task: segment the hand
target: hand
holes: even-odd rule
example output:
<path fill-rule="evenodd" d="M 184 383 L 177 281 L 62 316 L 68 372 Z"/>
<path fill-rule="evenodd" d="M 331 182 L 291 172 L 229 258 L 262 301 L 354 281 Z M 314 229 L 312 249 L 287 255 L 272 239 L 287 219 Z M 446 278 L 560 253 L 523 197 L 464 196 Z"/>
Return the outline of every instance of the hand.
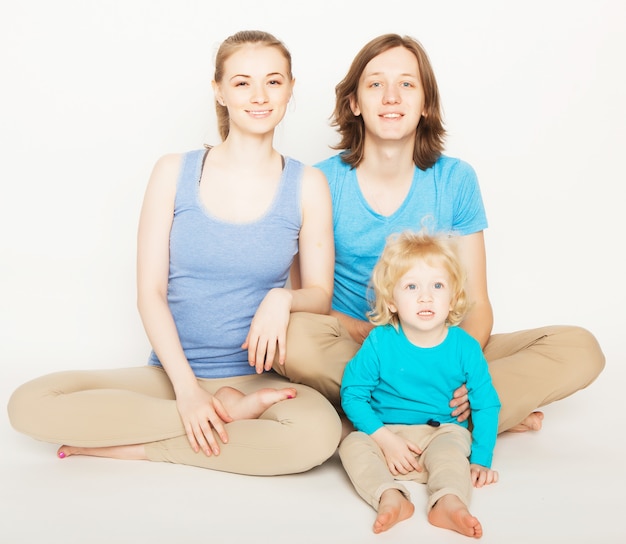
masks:
<path fill-rule="evenodd" d="M 499 478 L 498 472 L 489 468 L 476 464 L 471 464 L 470 467 L 471 481 L 474 486 L 475 487 L 479 488 L 489 484 L 496 483 Z"/>
<path fill-rule="evenodd" d="M 394 433 L 385 427 L 382 427 L 370 435 L 382 450 L 390 472 L 395 476 L 399 474 L 406 474 L 413 471 L 422 472 L 422 468 L 419 464 L 416 456 L 421 454 L 422 450 L 413 443 Z"/>
<path fill-rule="evenodd" d="M 250 366 L 254 366 L 258 374 L 271 369 L 278 349 L 278 364 L 284 365 L 286 357 L 286 333 L 291 311 L 291 295 L 288 290 L 276 288 L 269 291 L 257 309 L 245 341 L 242 345 L 242 349 L 248 349 L 248 359 Z"/>
<path fill-rule="evenodd" d="M 456 418 L 460 424 L 469 418 L 471 412 L 468 397 L 468 391 L 466 385 L 462 384 L 453 394 L 453 398 L 449 404 L 452 409 L 451 415 Z"/>
<path fill-rule="evenodd" d="M 233 421 L 229 415 L 220 400 L 198 386 L 183 395 L 177 396 L 176 403 L 190 444 L 194 451 L 198 452 L 201 448 L 207 456 L 219 455 L 220 449 L 214 431 L 223 443 L 228 443 L 228 436 L 223 424 Z"/>

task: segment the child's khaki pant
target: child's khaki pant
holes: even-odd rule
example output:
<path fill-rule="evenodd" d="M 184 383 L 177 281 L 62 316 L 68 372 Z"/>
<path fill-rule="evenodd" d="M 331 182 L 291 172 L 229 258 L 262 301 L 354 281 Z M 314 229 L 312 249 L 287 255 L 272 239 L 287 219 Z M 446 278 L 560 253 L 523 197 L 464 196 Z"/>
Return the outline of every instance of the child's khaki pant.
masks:
<path fill-rule="evenodd" d="M 358 494 L 377 511 L 382 493 L 389 489 L 398 489 L 410 500 L 409 491 L 397 480 L 409 480 L 426 484 L 429 497 L 427 505 L 428 512 L 443 495 L 453 494 L 460 498 L 464 505 L 469 506 L 472 488 L 468 458 L 471 446 L 471 434 L 467 429 L 455 424 L 444 424 L 437 428 L 426 425 L 386 425 L 388 429 L 417 445 L 423 451 L 419 458 L 419 464 L 423 468 L 423 472 L 413 471 L 405 475 L 393 476 L 389 470 L 382 451 L 369 435 L 356 431 L 347 436 L 340 445 L 339 454 L 344 467 Z"/>

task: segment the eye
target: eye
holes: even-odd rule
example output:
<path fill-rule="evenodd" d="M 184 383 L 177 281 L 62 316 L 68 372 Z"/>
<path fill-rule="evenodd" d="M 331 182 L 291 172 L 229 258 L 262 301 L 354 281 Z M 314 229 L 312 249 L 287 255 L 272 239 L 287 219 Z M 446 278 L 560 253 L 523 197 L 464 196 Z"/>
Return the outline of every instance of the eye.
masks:
<path fill-rule="evenodd" d="M 372 82 L 370 85 L 370 87 L 376 88 L 381 87 L 381 83 L 379 82 Z"/>
<path fill-rule="evenodd" d="M 442 289 L 444 288 L 444 284 L 441 282 L 435 282 L 434 287 L 436 289 Z"/>
<path fill-rule="evenodd" d="M 401 83 L 401 86 L 405 88 L 410 88 L 414 85 L 410 82 L 406 81 Z"/>
<path fill-rule="evenodd" d="M 412 291 L 417 289 L 416 285 L 411 283 L 406 285 L 406 289 Z"/>
<path fill-rule="evenodd" d="M 282 82 L 278 80 L 271 80 L 267 83 L 271 86 L 276 86 L 281 85 Z"/>

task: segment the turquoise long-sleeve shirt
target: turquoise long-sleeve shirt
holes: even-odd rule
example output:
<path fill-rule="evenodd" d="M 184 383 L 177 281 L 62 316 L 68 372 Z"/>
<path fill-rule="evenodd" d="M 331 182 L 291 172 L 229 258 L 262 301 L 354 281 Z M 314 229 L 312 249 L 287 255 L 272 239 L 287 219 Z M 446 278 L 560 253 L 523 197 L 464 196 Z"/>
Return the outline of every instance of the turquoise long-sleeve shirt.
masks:
<path fill-rule="evenodd" d="M 457 327 L 449 327 L 447 336 L 441 344 L 430 348 L 421 348 L 408 341 L 400 326 L 397 331 L 392 325 L 376 327 L 371 331 L 360 349 L 345 369 L 341 388 L 342 408 L 357 430 L 371 434 L 386 424 L 426 424 L 430 419 L 442 423 L 453 423 L 468 427 L 468 421 L 461 423 L 451 416 L 449 404 L 455 390 L 463 383 L 467 385 L 473 426 L 470 462 L 487 467 L 491 467 L 497 432 L 500 402 L 488 371 L 488 366 L 478 342 L 463 330 Z"/>

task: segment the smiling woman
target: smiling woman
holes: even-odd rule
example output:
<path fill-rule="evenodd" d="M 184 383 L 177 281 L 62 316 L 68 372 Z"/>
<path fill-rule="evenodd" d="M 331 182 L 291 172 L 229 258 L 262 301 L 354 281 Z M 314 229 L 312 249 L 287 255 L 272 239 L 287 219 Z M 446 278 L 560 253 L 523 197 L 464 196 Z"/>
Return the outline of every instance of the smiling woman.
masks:
<path fill-rule="evenodd" d="M 269 33 L 245 30 L 225 39 L 217 54 L 213 86 L 223 142 L 213 147 L 164 156 L 156 162 L 146 190 L 139 225 L 137 271 L 138 307 L 152 350 L 147 366 L 116 370 L 63 372 L 40 377 L 16 389 L 9 402 L 10 422 L 19 431 L 44 441 L 65 444 L 58 449 L 59 458 L 79 455 L 175 462 L 231 472 L 262 475 L 302 472 L 322 463 L 335 452 L 341 433 L 340 419 L 330 403 L 318 392 L 270 373 L 273 364 L 284 363 L 287 324 L 293 311 L 329 312 L 334 254 L 329 189 L 322 172 L 278 152 L 273 146 L 274 130 L 283 117 L 292 94 L 291 56 L 283 44 Z M 302 282 L 298 289 L 285 287 L 295 253 L 299 253 Z"/>

